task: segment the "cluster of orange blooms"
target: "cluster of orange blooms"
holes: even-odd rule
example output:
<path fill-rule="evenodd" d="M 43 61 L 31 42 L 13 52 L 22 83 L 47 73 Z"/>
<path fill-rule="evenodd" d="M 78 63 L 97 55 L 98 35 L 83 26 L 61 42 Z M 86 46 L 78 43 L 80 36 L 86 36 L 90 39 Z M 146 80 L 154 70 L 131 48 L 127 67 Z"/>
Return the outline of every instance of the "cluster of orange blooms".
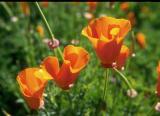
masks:
<path fill-rule="evenodd" d="M 27 68 L 23 70 L 18 74 L 17 79 L 19 85 L 22 93 L 28 105 L 32 109 L 37 109 L 43 107 L 44 103 L 43 94 L 48 81 L 53 80 L 61 89 L 65 90 L 70 89 L 73 85 L 81 70 L 85 68 L 85 67 L 89 61 L 90 57 L 88 52 L 84 48 L 71 45 L 69 45 L 64 48 L 63 55 L 63 62 L 64 63 L 60 64 L 58 58 L 54 56 L 49 56 L 44 59 L 41 63 L 39 67 Z M 101 63 L 103 67 L 108 68 L 116 68 L 119 70 L 123 69 L 126 61 L 129 56 L 130 52 L 131 52 L 127 46 L 123 44 L 124 39 L 127 34 L 131 29 L 131 20 L 118 19 L 111 17 L 103 16 L 103 17 L 92 19 L 87 26 L 83 28 L 82 33 L 85 37 L 87 37 L 92 44 L 96 52 L 97 57 L 99 58 Z M 145 40 L 145 35 L 142 33 L 138 33 L 136 37 L 142 48 L 145 48 L 146 45 Z M 29 15 L 30 11 L 29 12 L 28 4 L 22 1 L 22 9 L 25 15 Z M 96 8 L 97 2 L 88 2 L 90 12 Z M 37 31 L 42 38 L 44 35 L 44 31 L 42 26 L 37 26 Z M 121 5 L 121 9 L 126 10 L 128 9 L 128 4 L 126 3 Z M 160 63 L 157 69 L 160 77 Z M 157 90 L 160 91 L 160 81 L 157 86 Z M 44 3 L 45 6 L 48 6 L 48 3 Z M 160 93 L 157 94 L 160 96 Z"/>
<path fill-rule="evenodd" d="M 40 65 L 40 67 L 39 68 L 35 67 L 31 68 L 27 68 L 20 72 L 17 77 L 17 80 L 20 86 L 20 88 L 24 97 L 28 104 L 31 109 L 36 109 L 42 107 L 44 103 L 43 98 L 43 93 L 48 80 L 52 80 L 55 81 L 58 86 L 65 90 L 70 88 L 73 84 L 79 74 L 81 70 L 85 67 L 89 60 L 89 55 L 87 51 L 84 48 L 80 47 L 76 47 L 72 45 L 69 45 L 64 48 L 63 56 L 64 58 L 63 63 L 64 64 L 60 65 L 57 57 L 49 56 L 44 59 Z"/>
<path fill-rule="evenodd" d="M 73 86 L 73 84 L 80 72 L 87 64 L 89 60 L 89 54 L 85 49 L 81 47 L 77 47 L 72 45 L 69 45 L 64 48 L 63 55 L 63 61 L 62 65 L 58 63 L 58 59 L 57 57 L 49 56 L 42 61 L 39 68 L 27 68 L 20 72 L 17 77 L 17 80 L 20 86 L 23 95 L 28 104 L 31 109 L 36 109 L 42 107 L 44 103 L 43 97 L 43 93 L 48 80 L 52 80 L 55 81 L 58 86 L 64 90 L 68 89 Z M 103 17 L 92 20 L 82 31 L 82 34 L 88 38 L 91 42 L 92 43 L 97 55 L 101 62 L 104 67 L 109 68 L 116 67 L 117 69 L 121 69 L 124 65 L 127 58 L 129 54 L 129 50 L 127 46 L 123 45 L 123 42 L 124 38 L 128 32 L 131 28 L 130 22 L 128 20 L 122 19 L 118 19 L 110 17 Z"/>

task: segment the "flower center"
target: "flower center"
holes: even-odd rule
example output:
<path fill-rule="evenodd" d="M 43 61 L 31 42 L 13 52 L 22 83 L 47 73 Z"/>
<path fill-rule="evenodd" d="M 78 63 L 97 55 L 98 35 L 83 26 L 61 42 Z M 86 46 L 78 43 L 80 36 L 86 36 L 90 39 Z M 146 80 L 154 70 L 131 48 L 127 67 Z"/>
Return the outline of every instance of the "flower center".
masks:
<path fill-rule="evenodd" d="M 117 34 L 120 32 L 120 28 L 116 27 L 114 29 L 113 27 L 110 31 L 110 34 L 113 36 L 119 35 Z"/>
<path fill-rule="evenodd" d="M 121 26 L 117 25 L 111 24 L 113 25 L 109 25 L 108 28 L 108 35 L 109 39 L 114 39 L 118 37 L 119 37 L 120 31 L 120 27 Z"/>

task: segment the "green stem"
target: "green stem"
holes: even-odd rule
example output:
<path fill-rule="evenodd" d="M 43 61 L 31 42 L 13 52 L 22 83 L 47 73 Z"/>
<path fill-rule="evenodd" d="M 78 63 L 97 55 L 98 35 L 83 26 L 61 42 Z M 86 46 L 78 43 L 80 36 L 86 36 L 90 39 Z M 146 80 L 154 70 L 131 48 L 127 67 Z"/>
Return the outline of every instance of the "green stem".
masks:
<path fill-rule="evenodd" d="M 1 2 L 2 6 L 4 7 L 6 11 L 9 15 L 11 18 L 13 15 L 13 14 L 11 10 L 8 5 L 4 2 Z"/>
<path fill-rule="evenodd" d="M 38 3 L 39 2 L 35 2 L 38 9 L 42 17 L 44 24 L 45 22 L 45 26 L 46 26 L 51 37 L 51 39 L 53 39 L 54 41 L 55 37 L 54 39 L 54 34 L 53 34 L 51 29 L 42 11 Z"/>
<path fill-rule="evenodd" d="M 115 71 L 120 75 L 129 88 L 132 89 L 132 87 L 128 80 L 127 79 L 118 69 L 114 68 L 113 67 L 114 71 Z"/>
<path fill-rule="evenodd" d="M 53 34 L 51 29 L 47 21 L 45 16 L 44 15 L 44 14 L 41 9 L 38 3 L 39 2 L 35 2 L 36 5 L 42 17 L 44 23 L 46 27 L 47 28 L 53 42 L 54 42 L 55 39 L 54 34 Z M 58 47 L 58 51 L 62 59 L 63 59 L 63 57 L 61 49 Z"/>
<path fill-rule="evenodd" d="M 106 70 L 105 80 L 104 91 L 103 96 L 103 100 L 105 100 L 105 97 L 108 84 L 109 80 L 109 69 Z"/>

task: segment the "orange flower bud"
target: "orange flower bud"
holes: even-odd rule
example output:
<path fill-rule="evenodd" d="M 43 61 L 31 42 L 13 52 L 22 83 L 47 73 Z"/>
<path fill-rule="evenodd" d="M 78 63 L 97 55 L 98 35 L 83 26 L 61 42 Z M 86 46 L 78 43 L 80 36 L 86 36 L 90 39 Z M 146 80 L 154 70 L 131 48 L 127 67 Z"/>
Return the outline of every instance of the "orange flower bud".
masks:
<path fill-rule="evenodd" d="M 37 109 L 41 108 L 44 104 L 43 97 L 42 95 L 44 91 L 44 89 L 48 81 L 48 80 L 52 79 L 51 77 L 45 70 L 37 68 L 28 68 L 26 69 L 25 69 L 18 74 L 17 79 L 19 85 L 22 93 L 28 105 L 31 109 Z"/>
<path fill-rule="evenodd" d="M 146 38 L 144 34 L 140 32 L 138 34 L 137 32 L 136 39 L 141 48 L 145 48 L 146 46 Z"/>
<path fill-rule="evenodd" d="M 26 16 L 30 15 L 30 8 L 27 2 L 20 2 L 20 5 L 23 12 Z"/>
<path fill-rule="evenodd" d="M 123 11 L 127 11 L 129 7 L 129 3 L 127 2 L 122 2 L 120 5 L 120 9 Z"/>
<path fill-rule="evenodd" d="M 56 82 L 58 86 L 65 90 L 66 90 L 73 86 L 73 84 L 79 74 L 81 70 L 85 67 L 89 60 L 89 55 L 87 51 L 83 48 L 79 47 L 76 47 L 72 45 L 68 45 L 68 46 L 64 48 L 63 57 L 64 55 L 64 60 L 62 65 L 60 67 L 59 64 L 58 59 L 59 58 L 50 56 L 44 59 L 41 65 L 41 67 L 47 71 L 53 78 L 55 82 Z"/>
<path fill-rule="evenodd" d="M 48 45 L 50 49 L 54 49 L 58 47 L 60 43 L 58 39 L 53 39 L 55 40 L 50 40 L 48 41 Z"/>
<path fill-rule="evenodd" d="M 112 67 L 112 62 L 113 64 L 116 60 L 120 52 L 120 51 L 124 38 L 128 32 L 131 28 L 130 22 L 128 20 L 112 18 L 113 17 L 101 17 L 97 19 L 94 19 L 90 22 L 88 26 L 87 26 L 82 30 L 82 34 L 88 38 L 91 42 L 95 50 L 97 55 L 101 61 L 102 65 L 105 65 L 105 67 L 110 68 Z"/>
<path fill-rule="evenodd" d="M 37 31 L 41 37 L 44 37 L 44 30 L 42 26 L 40 25 L 37 26 Z"/>
<path fill-rule="evenodd" d="M 87 2 L 89 9 L 90 13 L 91 12 L 95 10 L 97 6 L 97 2 Z"/>

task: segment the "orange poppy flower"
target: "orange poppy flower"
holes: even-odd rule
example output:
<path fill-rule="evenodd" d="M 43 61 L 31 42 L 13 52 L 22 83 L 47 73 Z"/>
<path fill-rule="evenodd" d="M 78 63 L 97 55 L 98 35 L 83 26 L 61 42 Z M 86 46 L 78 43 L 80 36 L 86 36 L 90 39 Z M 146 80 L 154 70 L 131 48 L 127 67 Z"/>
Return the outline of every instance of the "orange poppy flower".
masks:
<path fill-rule="evenodd" d="M 123 11 L 127 11 L 129 7 L 129 3 L 127 2 L 122 2 L 120 5 L 120 9 Z"/>
<path fill-rule="evenodd" d="M 129 48 L 127 46 L 123 45 L 122 47 L 119 55 L 116 62 L 116 68 L 121 70 L 123 66 L 124 66 L 126 61 L 129 56 Z"/>
<path fill-rule="evenodd" d="M 89 11 L 91 12 L 95 10 L 97 6 L 97 2 L 87 2 L 87 3 L 89 7 Z"/>
<path fill-rule="evenodd" d="M 146 46 L 146 38 L 144 34 L 140 32 L 138 34 L 137 32 L 136 39 L 141 48 L 145 48 Z"/>
<path fill-rule="evenodd" d="M 44 37 L 44 30 L 42 26 L 40 25 L 37 26 L 37 31 L 41 37 Z"/>
<path fill-rule="evenodd" d="M 157 96 L 159 96 L 160 98 L 160 61 L 157 67 L 158 78 L 157 82 L 158 80 L 157 85 Z"/>
<path fill-rule="evenodd" d="M 22 10 L 24 14 L 28 16 L 29 14 L 30 16 L 30 8 L 27 2 L 20 2 L 20 5 Z"/>
<path fill-rule="evenodd" d="M 68 45 L 68 46 L 64 48 L 63 57 L 64 55 L 64 60 L 62 65 L 60 68 L 59 63 L 57 57 L 54 57 L 50 56 L 44 59 L 41 65 L 41 67 L 45 69 L 53 78 L 55 82 L 56 82 L 58 86 L 65 90 L 70 88 L 73 84 L 81 70 L 85 67 L 89 60 L 89 55 L 87 51 L 83 48 L 79 47 L 76 47 L 72 45 Z"/>
<path fill-rule="evenodd" d="M 110 17 L 101 17 L 97 19 L 94 19 L 90 22 L 88 26 L 87 26 L 82 30 L 82 34 L 88 38 L 91 42 L 92 43 L 97 55 L 101 61 L 101 63 L 107 67 L 107 68 L 111 68 L 112 67 L 112 63 L 115 62 L 120 52 L 120 51 L 124 38 L 128 32 L 131 28 L 130 22 L 128 20 L 122 19 L 118 19 Z"/>
<path fill-rule="evenodd" d="M 28 68 L 26 69 L 25 69 L 18 74 L 17 79 L 19 85 L 22 93 L 28 105 L 31 109 L 37 109 L 43 106 L 44 103 L 42 93 L 43 95 L 43 92 L 48 80 L 52 79 L 50 75 L 44 70 L 39 68 Z"/>

